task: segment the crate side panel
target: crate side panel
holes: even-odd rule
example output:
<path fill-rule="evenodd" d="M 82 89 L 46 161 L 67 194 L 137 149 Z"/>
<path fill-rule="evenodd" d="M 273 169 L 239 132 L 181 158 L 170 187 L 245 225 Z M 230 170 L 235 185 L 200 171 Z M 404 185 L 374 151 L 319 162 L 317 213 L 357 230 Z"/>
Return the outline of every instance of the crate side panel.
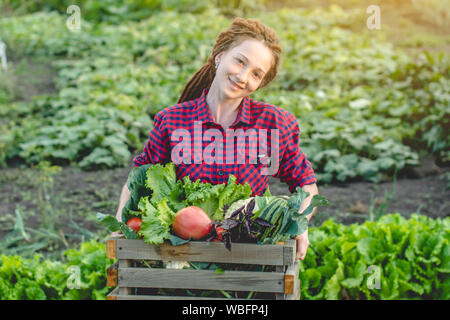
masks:
<path fill-rule="evenodd" d="M 258 272 L 236 271 L 226 271 L 222 274 L 218 274 L 212 270 L 166 269 L 130 268 L 121 268 L 118 275 L 120 287 L 164 288 L 176 288 L 214 290 L 227 290 L 246 291 L 269 292 L 284 292 L 284 273 L 278 272 Z"/>
<path fill-rule="evenodd" d="M 290 265 L 294 263 L 295 262 L 296 252 L 296 240 L 290 239 L 291 240 L 287 240 L 284 246 L 284 265 Z"/>
<path fill-rule="evenodd" d="M 263 245 L 240 243 L 233 243 L 230 251 L 226 249 L 223 243 L 192 241 L 183 245 L 173 246 L 167 242 L 161 245 L 150 245 L 140 240 L 121 239 L 117 241 L 117 258 L 122 259 L 166 260 L 175 261 L 211 262 L 222 263 L 236 263 L 266 265 L 282 265 L 286 264 L 286 259 L 285 246 L 281 245 Z"/>
<path fill-rule="evenodd" d="M 292 265 L 288 266 L 288 267 L 285 274 L 285 299 L 288 300 L 299 300 L 300 298 L 300 291 L 299 268 L 299 262 L 297 259 Z"/>
<path fill-rule="evenodd" d="M 128 295 L 122 296 L 118 295 L 115 300 L 230 300 L 226 298 L 218 298 L 202 297 L 180 296 L 174 296 L 152 295 Z M 233 300 L 237 300 L 239 299 L 235 299 Z"/>

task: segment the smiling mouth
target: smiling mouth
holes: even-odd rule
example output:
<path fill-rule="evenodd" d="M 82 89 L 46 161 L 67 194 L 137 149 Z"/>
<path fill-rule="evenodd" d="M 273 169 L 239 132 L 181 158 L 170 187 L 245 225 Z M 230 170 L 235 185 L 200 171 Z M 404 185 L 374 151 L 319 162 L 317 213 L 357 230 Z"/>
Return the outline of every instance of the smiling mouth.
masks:
<path fill-rule="evenodd" d="M 242 90 L 243 88 L 239 86 L 233 81 L 229 78 L 228 78 L 232 85 L 234 87 L 238 89 Z"/>

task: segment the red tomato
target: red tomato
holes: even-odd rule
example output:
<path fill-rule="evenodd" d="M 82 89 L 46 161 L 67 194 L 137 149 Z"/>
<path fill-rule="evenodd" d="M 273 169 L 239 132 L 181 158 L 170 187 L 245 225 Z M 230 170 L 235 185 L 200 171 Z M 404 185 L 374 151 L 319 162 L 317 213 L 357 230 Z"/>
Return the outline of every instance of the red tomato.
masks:
<path fill-rule="evenodd" d="M 176 215 L 173 223 L 173 227 L 175 234 L 184 239 L 190 239 L 198 240 L 208 235 L 212 227 L 210 218 L 201 208 L 194 206 L 190 206 L 180 210 Z"/>
<path fill-rule="evenodd" d="M 226 230 L 221 227 L 216 226 L 216 231 L 217 235 L 215 239 L 220 240 L 218 241 L 222 241 L 222 235 L 225 231 Z"/>
<path fill-rule="evenodd" d="M 129 227 L 137 233 L 140 229 L 141 227 L 142 219 L 141 219 L 137 217 L 133 217 L 129 219 L 126 224 L 127 224 L 128 228 Z"/>

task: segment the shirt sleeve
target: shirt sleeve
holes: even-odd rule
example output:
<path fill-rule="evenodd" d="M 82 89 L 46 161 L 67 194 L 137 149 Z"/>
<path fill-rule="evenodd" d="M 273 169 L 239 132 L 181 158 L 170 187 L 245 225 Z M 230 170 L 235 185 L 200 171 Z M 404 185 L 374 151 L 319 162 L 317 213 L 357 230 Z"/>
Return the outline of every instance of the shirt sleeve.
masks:
<path fill-rule="evenodd" d="M 163 113 L 164 109 L 156 115 L 154 119 L 153 127 L 149 134 L 149 138 L 144 146 L 143 152 L 138 155 L 133 159 L 133 163 L 135 167 L 138 167 L 146 164 L 150 164 L 165 163 L 169 161 L 170 157 L 170 146 L 167 132 L 164 128 Z"/>
<path fill-rule="evenodd" d="M 288 184 L 290 193 L 294 193 L 297 187 L 302 187 L 305 185 L 317 183 L 317 180 L 310 162 L 306 158 L 299 145 L 300 129 L 296 118 L 291 113 L 287 118 L 286 130 L 280 140 L 280 143 L 282 147 L 282 151 L 280 165 L 278 172 L 273 176 Z"/>

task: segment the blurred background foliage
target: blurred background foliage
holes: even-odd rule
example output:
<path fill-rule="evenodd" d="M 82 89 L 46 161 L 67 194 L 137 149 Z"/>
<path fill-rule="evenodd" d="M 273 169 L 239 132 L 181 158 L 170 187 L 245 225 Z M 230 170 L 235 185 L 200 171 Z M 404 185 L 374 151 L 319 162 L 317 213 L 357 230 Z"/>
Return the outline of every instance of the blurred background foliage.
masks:
<path fill-rule="evenodd" d="M 447 1 L 428 0 L 364 1 L 246 1 L 140 0 L 106 1 L 82 0 L 77 2 L 81 15 L 80 32 L 71 31 L 67 26 L 69 0 L 33 1 L 17 1 L 3 0 L 1 4 L 0 37 L 7 44 L 8 73 L 0 72 L 0 166 L 21 164 L 32 165 L 44 160 L 56 165 L 75 165 L 87 170 L 128 166 L 132 156 L 140 152 L 152 126 L 152 118 L 160 110 L 175 103 L 185 83 L 208 58 L 217 36 L 237 16 L 253 17 L 272 27 L 281 39 L 284 51 L 281 68 L 277 77 L 269 86 L 254 93 L 253 98 L 274 104 L 292 112 L 298 118 L 302 135 L 301 146 L 323 183 L 362 180 L 376 182 L 389 180 L 396 170 L 402 172 L 420 164 L 422 158 L 430 154 L 440 166 L 448 166 L 450 158 L 449 137 L 449 46 Z M 381 30 L 369 30 L 366 25 L 369 14 L 365 11 L 370 4 L 380 5 L 381 14 Z"/>

